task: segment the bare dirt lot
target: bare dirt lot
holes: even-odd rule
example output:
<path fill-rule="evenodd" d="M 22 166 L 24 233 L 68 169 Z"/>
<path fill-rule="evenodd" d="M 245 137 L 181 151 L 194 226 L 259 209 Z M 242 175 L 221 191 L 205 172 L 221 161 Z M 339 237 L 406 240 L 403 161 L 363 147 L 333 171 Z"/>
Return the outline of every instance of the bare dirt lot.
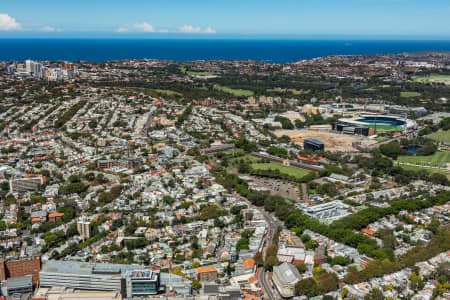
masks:
<path fill-rule="evenodd" d="M 290 137 L 292 142 L 303 146 L 304 139 L 317 139 L 323 142 L 325 146 L 325 151 L 335 151 L 344 152 L 357 151 L 352 146 L 352 142 L 361 140 L 360 137 L 341 134 L 323 131 L 307 130 L 277 130 L 273 133 L 278 137 L 285 135 Z M 365 141 L 365 144 L 374 143 L 371 141 Z"/>

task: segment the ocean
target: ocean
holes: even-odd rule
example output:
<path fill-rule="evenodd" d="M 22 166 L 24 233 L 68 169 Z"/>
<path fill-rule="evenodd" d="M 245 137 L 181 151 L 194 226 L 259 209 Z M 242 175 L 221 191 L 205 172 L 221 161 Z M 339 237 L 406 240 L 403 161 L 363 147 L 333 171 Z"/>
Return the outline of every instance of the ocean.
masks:
<path fill-rule="evenodd" d="M 306 59 L 331 55 L 383 54 L 425 51 L 431 50 L 440 51 L 450 51 L 450 41 L 446 40 L 437 41 L 431 40 L 414 41 L 410 40 L 347 40 L 212 40 L 166 39 L 0 39 L 0 61 L 22 61 L 27 59 L 56 61 L 60 60 L 77 61 L 81 60 L 98 62 L 121 59 L 162 59 L 178 61 L 207 60 L 252 60 L 272 62 L 293 62 Z"/>

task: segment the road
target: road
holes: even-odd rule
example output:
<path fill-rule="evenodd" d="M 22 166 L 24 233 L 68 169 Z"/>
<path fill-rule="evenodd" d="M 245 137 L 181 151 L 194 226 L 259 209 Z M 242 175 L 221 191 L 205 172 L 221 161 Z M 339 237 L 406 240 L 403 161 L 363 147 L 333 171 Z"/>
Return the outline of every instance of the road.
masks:
<path fill-rule="evenodd" d="M 271 214 L 265 211 L 262 208 L 254 206 L 250 201 L 236 193 L 235 192 L 235 196 L 247 202 L 249 206 L 260 211 L 263 214 L 268 226 L 267 229 L 264 245 L 262 251 L 264 258 L 267 249 L 271 244 L 274 236 L 276 233 L 280 224 L 278 222 Z M 265 270 L 261 267 L 257 273 L 257 278 L 264 292 L 264 296 L 272 300 L 281 299 L 276 290 L 272 286 L 272 284 L 268 277 L 270 273 Z"/>
<path fill-rule="evenodd" d="M 264 258 L 267 249 L 272 243 L 273 238 L 276 233 L 278 229 L 279 224 L 277 220 L 270 214 L 265 211 L 261 208 L 257 208 L 264 216 L 267 222 L 268 226 L 266 237 L 266 241 L 264 245 L 263 252 Z M 278 294 L 278 293 L 273 287 L 271 280 L 267 279 L 271 273 L 263 269 L 260 271 L 258 280 L 261 284 L 262 289 L 264 290 L 264 294 L 270 299 L 281 299 Z"/>
<path fill-rule="evenodd" d="M 400 135 L 398 135 L 386 140 L 372 144 L 367 146 L 366 148 L 370 151 L 380 146 L 381 145 L 389 143 L 393 141 L 399 141 L 404 138 L 409 139 L 416 137 L 418 133 L 418 130 L 414 130 Z"/>
<path fill-rule="evenodd" d="M 303 201 L 308 205 L 306 206 L 310 206 L 311 204 L 309 200 L 308 189 L 308 185 L 306 183 L 302 183 L 301 186 L 302 193 L 302 197 Z"/>
<path fill-rule="evenodd" d="M 152 107 L 149 114 L 145 124 L 142 129 L 141 132 L 141 136 L 147 136 L 148 128 L 152 125 L 153 121 L 153 115 L 157 108 L 153 107 Z"/>

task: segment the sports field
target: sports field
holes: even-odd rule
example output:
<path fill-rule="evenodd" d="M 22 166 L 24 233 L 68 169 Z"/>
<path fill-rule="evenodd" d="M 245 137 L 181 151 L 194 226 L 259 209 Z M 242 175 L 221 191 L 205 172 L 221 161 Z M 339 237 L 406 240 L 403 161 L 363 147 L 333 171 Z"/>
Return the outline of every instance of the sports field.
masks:
<path fill-rule="evenodd" d="M 253 91 L 240 89 L 234 89 L 227 87 L 218 85 L 214 85 L 214 89 L 227 93 L 231 94 L 237 97 L 249 97 L 254 95 Z"/>
<path fill-rule="evenodd" d="M 432 139 L 436 141 L 447 143 L 450 143 L 450 130 L 448 131 L 438 131 L 430 134 L 425 137 Z"/>
<path fill-rule="evenodd" d="M 430 74 L 432 75 L 426 76 L 417 76 L 413 77 L 413 80 L 417 82 L 424 83 L 443 83 L 446 85 L 450 85 L 450 75 Z"/>
<path fill-rule="evenodd" d="M 401 131 L 402 130 L 397 127 L 389 125 L 377 125 L 376 127 L 376 131 L 377 133 L 382 132 Z M 369 125 L 369 128 L 372 128 L 375 132 L 375 125 Z"/>
<path fill-rule="evenodd" d="M 400 96 L 405 98 L 414 97 L 420 97 L 421 95 L 421 93 L 415 92 L 410 92 L 406 91 L 408 92 L 402 92 L 401 91 Z"/>
<path fill-rule="evenodd" d="M 398 159 L 399 162 L 404 163 L 408 163 L 421 166 L 444 167 L 446 163 L 450 163 L 450 152 L 436 152 L 435 154 L 428 156 L 400 156 Z"/>
<path fill-rule="evenodd" d="M 270 162 L 272 163 L 259 163 L 251 164 L 251 168 L 255 169 L 256 170 L 278 170 L 281 172 L 280 173 L 295 177 L 299 179 L 303 178 L 306 175 L 310 173 L 310 171 L 290 166 L 286 166 L 280 163 L 276 163 Z"/>

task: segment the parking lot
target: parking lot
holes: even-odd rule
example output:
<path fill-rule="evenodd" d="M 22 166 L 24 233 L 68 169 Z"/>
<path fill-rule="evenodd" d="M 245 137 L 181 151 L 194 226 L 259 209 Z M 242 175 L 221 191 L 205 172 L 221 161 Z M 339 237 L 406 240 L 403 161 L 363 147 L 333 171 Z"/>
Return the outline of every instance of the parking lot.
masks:
<path fill-rule="evenodd" d="M 301 195 L 300 195 L 298 186 L 284 181 L 262 177 L 253 176 L 254 182 L 263 187 L 269 188 L 272 195 L 277 195 L 286 198 L 295 202 L 301 201 Z"/>

